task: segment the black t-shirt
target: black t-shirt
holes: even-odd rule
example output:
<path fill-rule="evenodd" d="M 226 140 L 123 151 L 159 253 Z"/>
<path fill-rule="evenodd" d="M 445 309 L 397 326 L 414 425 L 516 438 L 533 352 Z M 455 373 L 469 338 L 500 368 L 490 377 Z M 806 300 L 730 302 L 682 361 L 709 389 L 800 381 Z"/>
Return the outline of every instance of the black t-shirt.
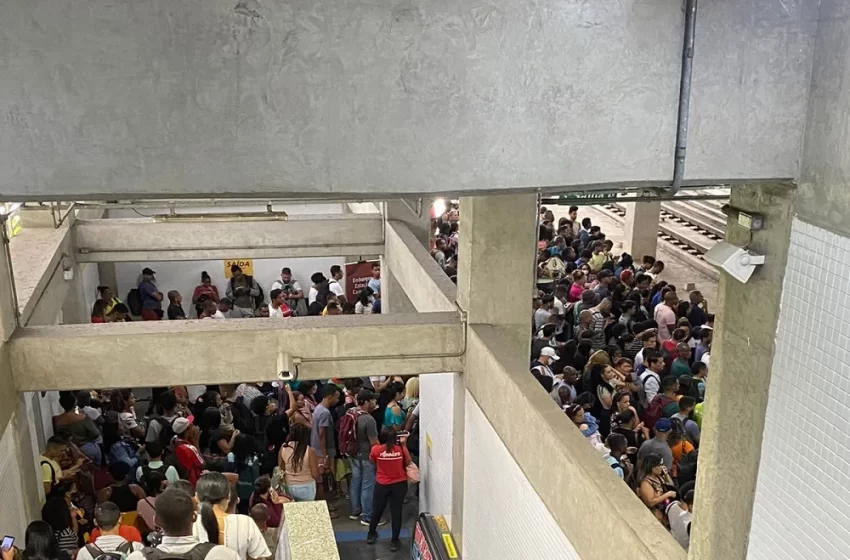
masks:
<path fill-rule="evenodd" d="M 179 305 L 170 304 L 167 309 L 167 315 L 169 320 L 173 320 L 186 319 L 186 315 L 184 309 Z"/>
<path fill-rule="evenodd" d="M 704 325 L 707 321 L 707 316 L 703 310 L 697 305 L 692 305 L 687 315 L 688 320 L 692 328 L 696 328 Z"/>
<path fill-rule="evenodd" d="M 218 444 L 219 441 L 224 440 L 229 443 L 230 434 L 224 431 L 220 427 L 210 432 L 207 444 L 209 448 L 209 454 L 215 456 L 225 456 L 226 454 L 221 449 Z"/>

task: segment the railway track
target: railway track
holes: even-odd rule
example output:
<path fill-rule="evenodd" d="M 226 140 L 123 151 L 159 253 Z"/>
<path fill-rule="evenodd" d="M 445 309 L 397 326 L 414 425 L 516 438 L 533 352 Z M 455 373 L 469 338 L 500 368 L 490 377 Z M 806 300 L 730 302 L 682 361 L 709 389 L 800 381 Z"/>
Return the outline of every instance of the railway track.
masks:
<path fill-rule="evenodd" d="M 694 256 L 701 258 L 716 242 L 722 240 L 725 234 L 726 218 L 721 209 L 725 202 L 720 200 L 708 200 L 704 201 L 668 202 L 661 203 L 661 219 L 659 223 L 659 236 L 665 240 Z M 626 212 L 625 207 L 617 202 L 603 207 L 607 211 L 621 217 L 625 216 Z M 711 194 L 728 195 L 729 189 L 713 189 Z"/>

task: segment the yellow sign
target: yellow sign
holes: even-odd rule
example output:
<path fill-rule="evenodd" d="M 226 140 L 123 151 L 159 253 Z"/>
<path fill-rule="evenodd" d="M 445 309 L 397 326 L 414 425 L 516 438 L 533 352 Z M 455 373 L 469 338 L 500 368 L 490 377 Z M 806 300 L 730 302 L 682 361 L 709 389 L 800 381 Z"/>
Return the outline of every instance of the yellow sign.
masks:
<path fill-rule="evenodd" d="M 229 279 L 232 277 L 231 266 L 235 264 L 239 266 L 244 274 L 247 275 L 253 276 L 253 259 L 226 259 L 224 262 L 224 268 L 225 278 Z"/>
<path fill-rule="evenodd" d="M 447 554 L 448 558 L 453 559 L 458 558 L 458 554 L 453 540 L 452 535 L 444 533 L 442 536 Z"/>

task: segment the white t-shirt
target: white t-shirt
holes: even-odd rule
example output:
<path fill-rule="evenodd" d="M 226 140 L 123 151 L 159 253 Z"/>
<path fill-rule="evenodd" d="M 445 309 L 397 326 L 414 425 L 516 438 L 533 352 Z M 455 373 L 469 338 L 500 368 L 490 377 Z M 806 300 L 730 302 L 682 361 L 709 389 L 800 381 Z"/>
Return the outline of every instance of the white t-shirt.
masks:
<path fill-rule="evenodd" d="M 703 353 L 703 354 L 700 360 L 703 363 L 708 367 L 709 366 L 710 358 L 710 352 L 711 351 Z"/>
<path fill-rule="evenodd" d="M 337 280 L 331 279 L 329 282 L 329 288 L 331 292 L 338 296 L 344 296 L 344 290 L 340 284 Z"/>
<path fill-rule="evenodd" d="M 308 293 L 308 305 L 311 305 L 315 302 L 318 295 L 318 290 L 314 287 L 311 286 Z"/>
<path fill-rule="evenodd" d="M 104 553 L 112 552 L 116 552 L 119 546 L 123 545 L 129 541 L 119 535 L 101 535 L 92 543 Z M 92 556 L 86 548 L 86 547 L 80 548 L 76 558 L 79 560 L 93 560 Z M 132 551 L 134 552 L 142 550 L 143 546 L 140 542 L 132 542 Z"/>
<path fill-rule="evenodd" d="M 299 282 L 293 279 L 288 285 L 292 288 L 292 291 L 297 292 L 302 291 L 302 288 Z M 277 280 L 272 284 L 270 292 L 276 289 L 280 289 L 282 290 L 285 285 L 281 280 Z"/>
<path fill-rule="evenodd" d="M 645 347 L 637 353 L 635 358 L 634 365 L 635 370 L 641 365 L 643 364 L 643 359 Z"/>
<path fill-rule="evenodd" d="M 281 319 L 286 318 L 288 317 L 283 314 L 283 309 L 280 307 L 276 309 L 274 307 L 270 306 L 269 307 L 269 317 L 272 318 L 279 318 Z"/>
<path fill-rule="evenodd" d="M 266 558 L 271 557 L 271 552 L 266 544 L 264 537 L 251 517 L 239 514 L 230 514 L 225 517 L 224 540 L 224 546 L 235 552 L 239 560 L 245 560 L 249 558 Z M 193 535 L 201 542 L 209 542 L 207 533 L 201 523 L 201 519 L 199 514 L 193 527 Z"/>
<path fill-rule="evenodd" d="M 372 307 L 371 302 L 366 305 L 364 305 L 358 300 L 355 306 L 355 314 L 372 314 Z"/>
<path fill-rule="evenodd" d="M 197 537 L 193 536 L 175 537 L 164 536 L 161 543 L 156 549 L 165 552 L 179 554 L 187 553 L 196 546 L 200 542 Z M 241 560 L 236 552 L 225 546 L 216 546 L 206 555 L 205 560 Z M 147 560 L 141 551 L 135 551 L 128 556 L 126 560 Z M 266 557 L 271 555 L 266 546 Z"/>
<path fill-rule="evenodd" d="M 554 307 L 555 313 L 560 316 L 564 316 L 566 311 L 566 307 L 564 303 L 559 299 L 555 298 L 553 303 Z"/>
<path fill-rule="evenodd" d="M 689 543 L 690 537 L 687 530 L 691 522 L 691 513 L 682 509 L 678 501 L 672 503 L 667 510 L 668 519 L 670 524 L 671 532 L 676 540 L 685 550 L 689 550 Z"/>

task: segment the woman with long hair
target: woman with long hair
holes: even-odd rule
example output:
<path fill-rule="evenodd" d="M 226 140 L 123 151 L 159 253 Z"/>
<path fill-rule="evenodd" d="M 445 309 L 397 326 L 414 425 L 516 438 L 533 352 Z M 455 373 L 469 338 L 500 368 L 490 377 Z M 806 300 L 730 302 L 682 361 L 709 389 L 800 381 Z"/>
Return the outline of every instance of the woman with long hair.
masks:
<path fill-rule="evenodd" d="M 419 377 L 417 376 L 409 378 L 405 385 L 405 396 L 401 403 L 403 410 L 408 414 L 419 402 Z"/>
<path fill-rule="evenodd" d="M 198 318 L 200 318 L 203 312 L 203 306 L 205 301 L 212 301 L 217 304 L 220 301 L 219 294 L 217 287 L 211 282 L 211 278 L 207 272 L 203 271 L 201 274 L 201 282 L 194 290 L 192 298 L 192 302 L 195 308 Z"/>
<path fill-rule="evenodd" d="M 20 557 L 23 560 L 69 560 L 70 557 L 65 550 L 61 550 L 51 525 L 45 521 L 41 521 L 37 520 L 32 522 L 27 526 L 25 536 L 25 545 Z"/>
<path fill-rule="evenodd" d="M 400 403 L 404 397 L 405 393 L 405 385 L 400 382 L 393 382 L 388 388 L 390 398 L 386 405 L 383 421 L 383 427 L 391 427 L 398 431 L 400 431 L 404 425 L 405 417 L 405 412 Z"/>
<path fill-rule="evenodd" d="M 278 460 L 278 466 L 284 475 L 284 479 L 289 493 L 296 502 L 315 500 L 317 484 L 321 481 L 321 475 L 319 471 L 318 457 L 312 449 L 310 443 L 311 432 L 309 428 L 301 424 L 293 424 L 291 428 L 289 441 L 281 448 Z"/>
<path fill-rule="evenodd" d="M 406 468 L 412 462 L 404 442 L 399 441 L 396 430 L 391 427 L 384 427 L 379 436 L 379 444 L 373 446 L 370 452 L 370 459 L 376 466 L 376 481 L 373 502 L 373 506 L 367 538 L 367 544 L 374 544 L 377 539 L 377 528 L 384 510 L 389 502 L 392 527 L 392 534 L 390 546 L 390 551 L 394 552 L 400 549 L 399 537 L 401 528 L 403 503 L 407 493 L 407 475 Z"/>
<path fill-rule="evenodd" d="M 196 486 L 196 497 L 200 505 L 200 514 L 196 520 L 193 531 L 194 536 L 201 542 L 210 542 L 225 546 L 236 552 L 240 560 L 270 558 L 271 554 L 263 536 L 253 519 L 245 515 L 229 513 L 233 501 L 239 501 L 233 494 L 233 489 L 227 478 L 222 473 L 210 472 L 200 477 Z"/>
<path fill-rule="evenodd" d="M 637 491 L 638 495 L 644 503 L 662 523 L 666 522 L 665 509 L 670 500 L 675 499 L 677 495 L 663 462 L 663 458 L 659 454 L 649 453 L 639 464 L 636 478 L 638 485 Z"/>
<path fill-rule="evenodd" d="M 107 323 L 106 314 L 106 309 L 107 305 L 105 301 L 101 299 L 97 299 L 92 307 L 91 316 L 91 323 Z"/>
<path fill-rule="evenodd" d="M 60 550 L 74 557 L 79 547 L 79 523 L 83 518 L 83 512 L 77 508 L 72 507 L 71 498 L 75 488 L 72 482 L 63 482 L 48 496 L 41 512 L 43 521 L 49 525 Z"/>

